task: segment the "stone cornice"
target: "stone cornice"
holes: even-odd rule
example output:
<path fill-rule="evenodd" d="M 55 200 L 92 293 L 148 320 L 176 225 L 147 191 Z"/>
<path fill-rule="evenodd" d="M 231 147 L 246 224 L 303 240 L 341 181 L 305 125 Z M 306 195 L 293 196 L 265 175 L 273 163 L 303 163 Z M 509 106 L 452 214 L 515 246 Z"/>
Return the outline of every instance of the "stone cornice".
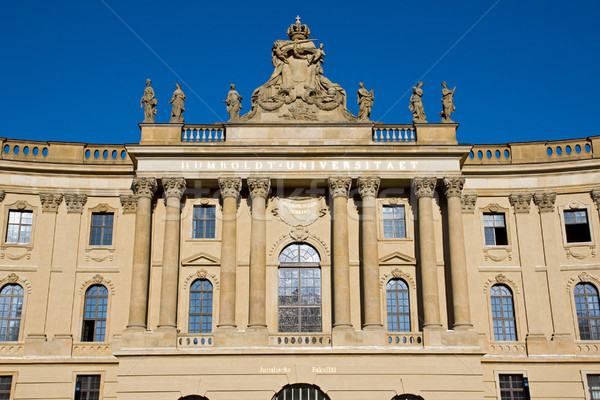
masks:
<path fill-rule="evenodd" d="M 336 197 L 348 197 L 349 192 L 351 185 L 351 178 L 343 177 L 329 177 L 328 182 L 331 197 L 335 198 Z"/>
<path fill-rule="evenodd" d="M 465 194 L 461 196 L 462 206 L 462 212 L 465 213 L 474 213 L 475 208 L 477 199 L 477 195 L 473 194 Z"/>
<path fill-rule="evenodd" d="M 87 201 L 87 195 L 83 194 L 69 193 L 65 193 L 64 198 L 67 210 L 67 213 L 82 213 L 83 207 Z"/>
<path fill-rule="evenodd" d="M 412 184 L 414 192 L 417 198 L 427 197 L 431 198 L 433 196 L 437 182 L 437 178 L 433 177 L 427 177 L 423 178 L 421 177 L 417 177 L 412 179 Z"/>
<path fill-rule="evenodd" d="M 181 199 L 186 189 L 186 182 L 185 178 L 179 177 L 169 177 L 163 178 L 161 180 L 166 198 L 175 197 Z"/>
<path fill-rule="evenodd" d="M 509 202 L 513 207 L 515 213 L 530 213 L 530 205 L 532 197 L 532 193 L 516 193 L 509 196 Z"/>
<path fill-rule="evenodd" d="M 134 195 L 119 195 L 120 198 L 123 214 L 134 213 L 136 212 L 137 208 L 137 197 Z"/>
<path fill-rule="evenodd" d="M 228 177 L 224 178 L 219 178 L 218 181 L 220 189 L 221 195 L 224 198 L 229 197 L 238 198 L 242 185 L 241 178 Z"/>
<path fill-rule="evenodd" d="M 556 198 L 557 194 L 554 192 L 544 192 L 542 193 L 535 193 L 533 198 L 535 203 L 538 207 L 539 213 L 550 213 L 554 211 Z"/>
<path fill-rule="evenodd" d="M 357 181 L 358 191 L 361 197 L 365 197 L 369 196 L 373 197 L 377 197 L 378 192 L 380 184 L 380 178 L 376 177 L 360 177 Z"/>
<path fill-rule="evenodd" d="M 137 197 L 145 197 L 151 199 L 154 195 L 157 189 L 157 182 L 155 178 L 133 178 L 133 184 L 134 192 Z"/>
<path fill-rule="evenodd" d="M 457 177 L 447 178 L 443 178 L 444 188 L 444 193 L 446 197 L 460 197 L 462 192 L 465 181 L 465 177 Z"/>
<path fill-rule="evenodd" d="M 42 212 L 52 212 L 56 213 L 61 202 L 62 202 L 63 196 L 62 194 L 48 193 L 40 193 L 39 195 L 42 206 Z"/>
<path fill-rule="evenodd" d="M 269 192 L 271 183 L 270 178 L 252 177 L 247 178 L 247 182 L 250 192 L 251 198 L 259 197 L 266 198 Z"/>

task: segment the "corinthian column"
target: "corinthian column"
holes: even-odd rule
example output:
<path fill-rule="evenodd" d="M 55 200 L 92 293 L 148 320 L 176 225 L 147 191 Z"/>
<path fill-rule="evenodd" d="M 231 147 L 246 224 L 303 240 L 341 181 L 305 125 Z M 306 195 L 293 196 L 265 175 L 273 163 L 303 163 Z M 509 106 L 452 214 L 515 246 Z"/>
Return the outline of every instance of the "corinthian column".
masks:
<path fill-rule="evenodd" d="M 136 202 L 137 200 L 136 213 L 134 243 L 132 267 L 132 275 L 130 295 L 130 299 L 129 320 L 127 328 L 132 329 L 146 329 L 146 321 L 148 298 L 148 288 L 150 261 L 151 213 L 151 202 L 157 188 L 157 181 L 153 178 L 133 178 L 133 185 Z"/>
<path fill-rule="evenodd" d="M 433 196 L 435 189 L 437 178 L 413 178 L 413 185 L 415 194 L 418 199 L 419 233 L 419 255 L 422 284 L 422 291 L 424 319 L 423 329 L 441 329 L 438 283 L 435 236 L 432 207 Z"/>
<path fill-rule="evenodd" d="M 247 180 L 252 201 L 251 224 L 251 242 L 250 265 L 250 293 L 249 328 L 266 328 L 266 319 L 265 315 L 266 305 L 266 222 L 265 217 L 266 201 L 270 188 L 270 178 L 248 178 Z"/>
<path fill-rule="evenodd" d="M 159 328 L 176 328 L 177 301 L 178 273 L 179 269 L 180 209 L 181 198 L 186 188 L 186 182 L 184 178 L 163 178 L 162 183 L 166 199 L 166 210 L 163 249 L 162 277 L 160 307 L 159 324 Z"/>
<path fill-rule="evenodd" d="M 447 199 L 448 211 L 448 232 L 450 256 L 450 265 L 453 300 L 454 322 L 453 330 L 463 330 L 472 328 L 470 312 L 470 308 L 465 248 L 464 241 L 464 232 L 462 216 L 462 204 L 461 195 L 465 180 L 464 178 L 443 178 L 444 192 Z"/>
<path fill-rule="evenodd" d="M 220 190 L 223 201 L 223 213 L 221 247 L 221 261 L 220 274 L 221 282 L 219 316 L 218 328 L 235 328 L 235 301 L 236 279 L 237 247 L 236 249 L 237 224 L 236 220 L 237 216 L 237 202 L 241 187 L 241 178 L 219 178 L 219 182 Z"/>
<path fill-rule="evenodd" d="M 339 177 L 335 177 L 328 180 L 331 195 L 333 199 L 333 266 L 334 300 L 334 328 L 351 328 L 349 274 L 349 252 L 347 210 L 347 199 L 351 184 L 351 178 Z"/>
<path fill-rule="evenodd" d="M 363 297 L 364 295 L 364 320 L 363 329 L 382 329 L 380 302 L 379 279 L 379 264 L 377 234 L 376 215 L 376 199 L 380 183 L 379 177 L 364 177 L 357 180 L 359 193 L 362 198 L 362 212 L 361 225 L 362 247 Z"/>

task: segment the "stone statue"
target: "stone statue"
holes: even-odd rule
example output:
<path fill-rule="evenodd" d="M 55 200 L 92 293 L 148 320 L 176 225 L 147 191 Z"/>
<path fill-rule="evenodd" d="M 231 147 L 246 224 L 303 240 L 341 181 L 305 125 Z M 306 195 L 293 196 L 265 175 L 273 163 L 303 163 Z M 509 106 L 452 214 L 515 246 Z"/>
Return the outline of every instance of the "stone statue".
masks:
<path fill-rule="evenodd" d="M 373 106 L 374 94 L 374 90 L 369 91 L 364 87 L 364 83 L 360 82 L 359 84 L 360 88 L 357 93 L 357 98 L 358 98 L 357 102 L 359 105 L 358 120 L 364 121 L 368 121 L 370 117 L 371 110 Z"/>
<path fill-rule="evenodd" d="M 427 123 L 423 105 L 422 101 L 423 91 L 422 87 L 424 82 L 420 81 L 415 88 L 413 86 L 413 93 L 410 99 L 409 110 L 412 111 L 413 117 L 413 123 Z"/>
<path fill-rule="evenodd" d="M 308 64 L 317 64 L 319 63 L 324 64 L 324 58 L 326 55 L 323 49 L 324 46 L 322 42 L 314 53 L 308 55 L 307 60 Z"/>
<path fill-rule="evenodd" d="M 145 119 L 144 119 L 143 123 L 155 123 L 155 114 L 157 113 L 156 106 L 158 101 L 155 97 L 154 90 L 150 85 L 152 80 L 147 79 L 143 97 L 142 97 L 140 102 L 141 106 L 144 110 Z"/>
<path fill-rule="evenodd" d="M 235 89 L 235 84 L 230 84 L 230 90 L 228 93 L 227 98 L 222 102 L 227 104 L 227 110 L 230 117 L 230 121 L 239 121 L 239 114 L 242 108 L 242 104 L 241 102 L 243 98 L 239 94 Z"/>
<path fill-rule="evenodd" d="M 451 120 L 451 113 L 455 111 L 455 108 L 453 102 L 453 98 L 456 87 L 455 86 L 452 90 L 448 90 L 446 82 L 442 82 L 442 93 L 443 95 L 441 101 L 442 101 L 443 109 L 440 113 L 440 115 L 442 118 L 441 123 L 452 123 L 455 122 Z"/>
<path fill-rule="evenodd" d="M 177 88 L 174 92 L 171 101 L 168 103 L 173 105 L 172 108 L 170 123 L 184 123 L 183 113 L 185 110 L 184 104 L 186 97 L 184 93 L 181 89 L 180 84 L 176 83 Z"/>

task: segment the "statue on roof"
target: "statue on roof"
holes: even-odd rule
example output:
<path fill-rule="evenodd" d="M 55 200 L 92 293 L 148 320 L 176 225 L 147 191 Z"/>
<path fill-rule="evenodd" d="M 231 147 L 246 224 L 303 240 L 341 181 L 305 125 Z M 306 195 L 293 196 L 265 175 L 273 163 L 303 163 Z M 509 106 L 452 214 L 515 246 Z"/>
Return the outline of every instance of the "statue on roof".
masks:
<path fill-rule="evenodd" d="M 317 48 L 314 43 L 317 39 L 309 39 L 311 33 L 307 25 L 300 22 L 300 17 L 296 17 L 296 22 L 289 27 L 287 33 L 290 40 L 276 40 L 272 47 L 272 63 L 274 67 L 274 71 L 266 83 L 256 89 L 251 96 L 251 110 L 240 118 L 245 121 L 262 122 L 279 122 L 283 120 L 339 122 L 355 121 L 357 119 L 346 108 L 346 92 L 341 86 L 332 82 L 324 76 L 323 67 L 325 54 L 323 43 Z"/>
<path fill-rule="evenodd" d="M 150 85 L 152 80 L 148 79 L 146 81 L 146 87 L 144 91 L 144 94 L 140 101 L 141 108 L 144 108 L 144 112 L 145 118 L 142 123 L 155 123 L 155 114 L 157 113 L 156 106 L 158 101 L 155 97 L 154 90 Z"/>
<path fill-rule="evenodd" d="M 453 102 L 453 98 L 456 87 L 456 85 L 452 90 L 448 89 L 446 82 L 442 82 L 442 93 L 443 95 L 441 101 L 442 101 L 443 109 L 440 113 L 440 115 L 442 118 L 441 123 L 452 123 L 455 122 L 451 120 L 451 113 L 455 111 L 455 108 Z"/>
<path fill-rule="evenodd" d="M 357 104 L 359 105 L 358 120 L 364 121 L 368 121 L 370 119 L 370 115 L 374 100 L 374 91 L 372 88 L 369 92 L 364 86 L 364 83 L 360 82 L 359 85 L 359 89 L 357 93 Z"/>
<path fill-rule="evenodd" d="M 423 81 L 419 81 L 416 87 L 413 87 L 413 93 L 410 99 L 409 110 L 412 111 L 413 117 L 413 123 L 427 123 L 422 100 L 423 92 L 422 85 L 423 87 Z"/>
<path fill-rule="evenodd" d="M 239 113 L 242 108 L 242 103 L 241 105 L 242 98 L 239 94 L 235 89 L 235 84 L 231 83 L 230 86 L 230 90 L 228 93 L 227 98 L 222 102 L 227 104 L 227 110 L 230 117 L 230 121 L 239 121 Z"/>
<path fill-rule="evenodd" d="M 184 92 L 183 92 L 179 83 L 176 83 L 176 89 L 173 94 L 171 101 L 169 101 L 169 104 L 172 104 L 172 107 L 170 123 L 184 123 L 183 113 L 185 110 L 184 103 L 186 99 Z"/>

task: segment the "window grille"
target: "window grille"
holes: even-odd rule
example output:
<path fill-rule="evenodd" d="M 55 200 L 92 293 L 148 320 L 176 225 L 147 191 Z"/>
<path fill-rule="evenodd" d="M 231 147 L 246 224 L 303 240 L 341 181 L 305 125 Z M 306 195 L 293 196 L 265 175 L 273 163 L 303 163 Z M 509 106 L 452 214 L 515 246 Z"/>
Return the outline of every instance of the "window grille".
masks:
<path fill-rule="evenodd" d="M 578 323 L 580 340 L 600 340 L 600 308 L 598 295 L 598 291 L 595 286 L 589 283 L 580 283 L 576 285 L 574 292 L 575 301 Z"/>
<path fill-rule="evenodd" d="M 213 294 L 213 285 L 206 279 L 199 279 L 194 281 L 190 288 L 190 299 L 189 322 L 189 333 L 212 333 L 212 316 Z"/>
<path fill-rule="evenodd" d="M 329 400 L 328 396 L 324 393 L 317 387 L 312 385 L 304 384 L 295 384 L 284 388 L 271 399 L 274 400 Z"/>
<path fill-rule="evenodd" d="M 85 306 L 82 333 L 82 341 L 87 342 L 104 342 L 105 340 L 108 297 L 108 290 L 102 285 L 93 285 L 86 291 L 85 300 Z"/>
<path fill-rule="evenodd" d="M 494 338 L 497 341 L 517 341 L 513 301 L 512 293 L 509 288 L 504 285 L 494 285 L 491 289 L 491 301 Z"/>
<path fill-rule="evenodd" d="M 5 243 L 14 244 L 30 244 L 33 219 L 33 215 L 32 211 L 9 210 L 8 221 Z"/>
<path fill-rule="evenodd" d="M 78 375 L 76 379 L 75 400 L 100 400 L 100 375 Z"/>
<path fill-rule="evenodd" d="M 387 330 L 390 332 L 411 332 L 410 321 L 409 292 L 406 282 L 400 279 L 391 279 L 388 283 L 386 287 L 387 313 L 387 320 L 388 326 Z"/>
<path fill-rule="evenodd" d="M 392 205 L 383 205 L 383 230 L 384 238 L 406 238 L 405 210 L 404 206 Z"/>
<path fill-rule="evenodd" d="M 500 392 L 501 396 L 501 400 L 529 400 L 529 393 L 528 389 L 527 378 L 525 378 L 520 374 L 500 374 L 499 377 Z"/>
<path fill-rule="evenodd" d="M 195 239 L 211 239 L 215 238 L 215 223 L 216 219 L 215 212 L 215 205 L 201 205 L 199 206 L 194 206 L 193 221 L 193 230 L 192 237 Z"/>
<path fill-rule="evenodd" d="M 591 400 L 600 400 L 600 375 L 596 374 L 588 374 L 587 377 L 588 388 Z"/>
<path fill-rule="evenodd" d="M 11 389 L 12 385 L 12 376 L 0 376 L 0 400 L 10 400 Z"/>
<path fill-rule="evenodd" d="M 90 236 L 90 246 L 108 246 L 112 245 L 114 214 L 112 213 L 92 213 L 91 229 Z"/>
<path fill-rule="evenodd" d="M 23 289 L 20 285 L 14 284 L 7 284 L 0 291 L 0 341 L 2 342 L 19 340 L 19 332 L 22 313 L 23 297 Z"/>

